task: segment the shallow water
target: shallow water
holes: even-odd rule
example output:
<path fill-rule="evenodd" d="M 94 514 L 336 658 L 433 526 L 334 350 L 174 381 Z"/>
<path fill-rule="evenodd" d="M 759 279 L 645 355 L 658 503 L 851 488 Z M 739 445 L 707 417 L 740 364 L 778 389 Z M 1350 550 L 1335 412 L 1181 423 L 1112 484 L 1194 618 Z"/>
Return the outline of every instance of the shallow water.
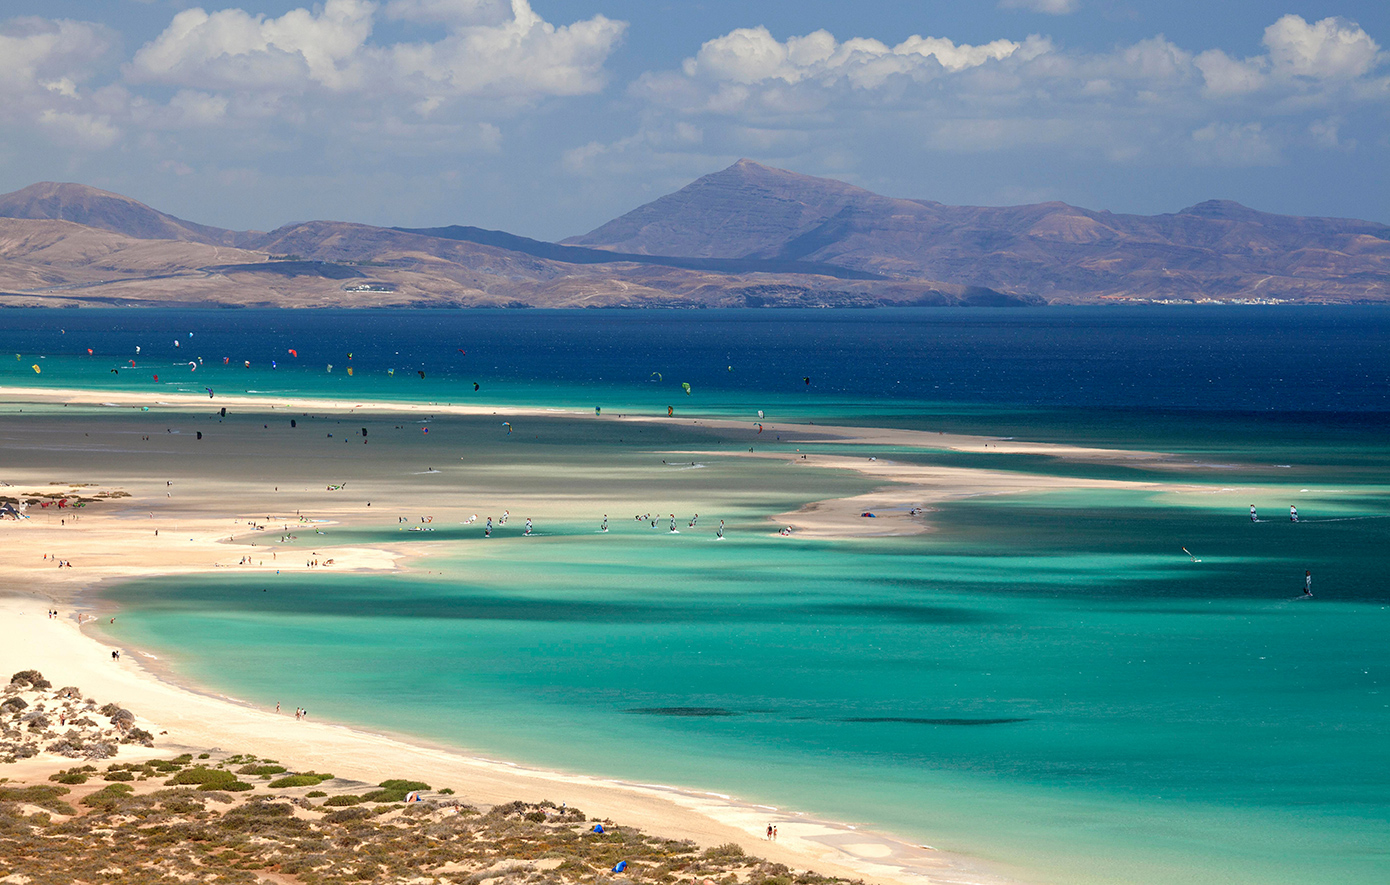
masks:
<path fill-rule="evenodd" d="M 1010 865 L 1029 878 L 1054 882 L 1384 882 L 1390 875 L 1390 789 L 1386 555 L 1390 531 L 1390 455 L 1386 449 L 1390 311 L 904 312 L 669 315 L 644 314 L 387 316 L 375 344 L 354 341 L 338 315 L 224 313 L 231 328 L 194 330 L 249 354 L 274 321 L 276 339 L 354 352 L 353 396 L 430 400 L 472 390 L 463 369 L 386 377 L 377 356 L 430 347 L 442 354 L 482 328 L 493 375 L 478 374 L 489 402 L 664 412 L 667 401 L 696 414 L 785 416 L 992 432 L 1179 452 L 1192 466 L 1159 471 L 1026 457 L 876 450 L 878 455 L 956 466 L 1183 484 L 1184 490 L 1079 490 L 954 501 L 927 515 L 936 531 L 908 538 L 823 542 L 771 535 L 766 517 L 809 500 L 865 490 L 863 478 L 722 458 L 709 434 L 690 425 L 616 443 L 604 423 L 557 420 L 492 439 L 480 419 L 444 422 L 397 442 L 413 466 L 467 440 L 467 495 L 503 496 L 511 471 L 545 471 L 564 500 L 593 501 L 594 519 L 535 515 L 539 537 L 521 538 L 522 513 L 486 541 L 479 526 L 433 524 L 435 532 L 406 533 L 392 518 L 373 530 L 330 529 L 317 543 L 410 542 L 430 551 L 429 575 L 225 575 L 120 586 L 120 638 L 154 649 L 188 677 L 258 703 L 308 706 L 314 715 L 404 731 L 501 758 L 592 773 L 705 788 L 879 828 Z M 308 395 L 342 394 L 346 376 L 274 369 L 240 377 Z M 678 535 L 613 511 L 608 535 L 597 533 L 597 517 L 612 500 L 643 500 L 680 518 Z M 128 378 L 86 370 L 82 355 L 53 355 L 43 383 L 127 385 Z M 54 330 L 22 328 L 0 315 L 0 339 L 33 354 Z M 191 324 L 190 315 L 120 314 L 146 336 Z M 716 451 L 685 472 L 657 462 L 682 444 Z M 350 447 L 320 436 L 311 455 L 351 471 Z M 1316 600 L 1297 600 L 1305 567 L 1314 571 Z M 1306 371 L 1285 371 L 1291 342 L 1308 357 Z M 414 477 L 401 481 L 466 483 L 455 473 Z M 1245 512 L 1254 494 L 1267 521 L 1251 524 Z M 691 380 L 696 397 L 673 392 L 673 380 Z M 712 525 L 723 518 L 730 536 L 715 543 Z M 1290 502 L 1308 522 L 1289 524 Z"/>

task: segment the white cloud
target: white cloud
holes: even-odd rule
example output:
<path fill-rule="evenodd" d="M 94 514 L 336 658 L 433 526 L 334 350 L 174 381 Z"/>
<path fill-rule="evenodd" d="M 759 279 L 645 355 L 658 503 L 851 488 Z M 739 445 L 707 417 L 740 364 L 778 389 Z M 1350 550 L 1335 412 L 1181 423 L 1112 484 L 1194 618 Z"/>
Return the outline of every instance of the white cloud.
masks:
<path fill-rule="evenodd" d="M 1228 96 L 1241 95 L 1256 91 L 1264 87 L 1267 80 L 1265 70 L 1268 66 L 1264 59 L 1248 59 L 1242 62 L 1232 58 L 1218 48 L 1199 53 L 1194 59 L 1194 63 L 1202 73 L 1207 93 L 1214 96 Z"/>
<path fill-rule="evenodd" d="M 115 41 L 112 33 L 102 25 L 65 20 L 54 21 L 27 16 L 0 23 L 0 103 L 37 88 L 75 96 L 78 84 L 87 80 L 92 75 L 92 66 L 109 53 Z"/>
<path fill-rule="evenodd" d="M 120 137 L 120 131 L 109 119 L 86 113 L 75 113 L 46 109 L 39 114 L 38 123 L 56 141 L 74 140 L 86 147 L 100 149 L 112 146 Z"/>
<path fill-rule="evenodd" d="M 375 53 L 377 62 L 384 65 L 395 89 L 469 96 L 581 95 L 598 91 L 605 83 L 603 64 L 622 39 L 627 24 L 600 16 L 566 26 L 555 26 L 538 16 L 525 0 L 511 0 L 511 15 L 497 24 L 472 24 L 455 28 L 444 39 L 431 43 L 397 44 Z"/>
<path fill-rule="evenodd" d="M 764 26 L 741 28 L 706 42 L 694 57 L 686 60 L 682 68 L 686 76 L 707 81 L 749 84 L 778 80 L 790 84 L 811 80 L 826 84 L 844 80 L 857 87 L 875 88 L 894 75 L 930 76 L 943 71 L 956 72 L 1009 57 L 1019 51 L 1022 43 L 1001 39 L 982 45 L 956 44 L 947 38 L 912 36 L 892 48 L 877 40 L 857 37 L 838 44 L 831 34 L 823 30 L 782 42 L 775 39 Z"/>
<path fill-rule="evenodd" d="M 214 124 L 226 117 L 229 101 L 226 97 L 192 90 L 181 90 L 169 101 L 169 107 L 178 113 L 181 121 L 186 125 L 202 126 Z"/>
<path fill-rule="evenodd" d="M 1079 8 L 1079 0 L 1000 0 L 999 4 L 1000 8 L 1030 11 L 1050 15 L 1065 15 L 1073 13 Z"/>
<path fill-rule="evenodd" d="M 1290 14 L 1282 17 L 1265 30 L 1263 43 L 1269 50 L 1270 59 L 1275 72 L 1322 79 L 1347 79 L 1361 76 L 1369 72 L 1381 59 L 1379 46 L 1364 30 L 1354 23 L 1342 18 L 1325 18 L 1311 25 L 1299 15 Z"/>
<path fill-rule="evenodd" d="M 164 32 L 137 52 L 128 70 L 131 79 L 210 88 L 249 88 L 315 84 L 335 91 L 352 87 L 360 80 L 354 64 L 372 29 L 373 4 L 364 0 L 328 0 L 317 15 L 301 7 L 274 19 L 233 8 L 209 13 L 199 7 L 178 12 Z"/>
<path fill-rule="evenodd" d="M 313 90 L 376 96 L 413 95 L 426 99 L 462 96 L 498 98 L 589 94 L 604 84 L 604 64 L 623 36 L 626 24 L 600 16 L 559 27 L 538 16 L 526 0 L 512 0 L 509 4 L 479 0 L 398 0 L 385 9 L 393 17 L 445 23 L 448 33 L 436 41 L 379 45 L 369 42 L 378 8 L 366 0 L 329 0 L 316 11 L 299 8 L 274 19 L 233 8 L 212 13 L 196 8 L 178 13 L 163 33 L 139 50 L 128 68 L 130 79 L 214 90 L 266 89 L 291 93 Z"/>
<path fill-rule="evenodd" d="M 1291 122 L 1299 114 L 1349 101 L 1367 103 L 1390 96 L 1390 82 L 1372 77 L 1386 57 L 1360 27 L 1337 18 L 1310 25 L 1296 16 L 1284 16 L 1264 32 L 1268 53 L 1239 61 L 1218 48 L 1195 53 L 1159 35 L 1101 53 L 1069 51 L 1040 36 L 961 45 L 942 37 L 913 36 L 893 46 L 865 36 L 840 41 L 824 30 L 779 42 L 765 27 L 742 28 L 706 42 L 678 70 L 643 75 L 630 90 L 656 114 L 669 113 L 699 122 L 706 134 L 703 148 L 734 156 L 768 141 L 784 152 L 817 144 L 843 152 L 846 144 L 874 136 L 900 138 L 948 152 L 1044 149 L 1124 164 L 1148 162 L 1247 165 L 1279 162 L 1281 143 L 1307 139 L 1307 121 Z M 582 150 L 590 165 L 601 153 L 591 146 Z M 643 127 L 659 125 L 659 117 L 648 117 Z M 1244 122 L 1230 122 L 1237 107 Z"/>

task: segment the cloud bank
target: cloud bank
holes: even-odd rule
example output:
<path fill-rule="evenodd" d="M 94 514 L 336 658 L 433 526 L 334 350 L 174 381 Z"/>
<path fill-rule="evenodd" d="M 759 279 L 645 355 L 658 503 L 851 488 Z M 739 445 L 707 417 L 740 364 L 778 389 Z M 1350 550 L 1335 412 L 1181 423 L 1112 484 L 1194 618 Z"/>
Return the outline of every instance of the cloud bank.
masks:
<path fill-rule="evenodd" d="M 853 180 L 866 167 L 1035 169 L 999 197 L 1043 198 L 1035 181 L 1068 164 L 1092 177 L 1142 170 L 1271 169 L 1312 153 L 1345 159 L 1390 152 L 1390 58 L 1373 36 L 1351 19 L 1283 15 L 1255 26 L 1250 56 L 1219 46 L 1184 46 L 1160 34 L 1121 45 L 1084 49 L 1043 33 L 990 33 L 973 43 L 923 32 L 887 41 L 874 35 L 837 36 L 822 28 L 787 37 L 755 23 L 711 35 L 694 35 L 668 65 L 615 77 L 629 25 L 597 13 L 566 22 L 549 22 L 525 0 L 330 0 L 268 15 L 243 6 L 181 9 L 135 42 L 109 24 L 32 16 L 0 21 L 0 158 L 49 178 L 120 168 L 126 177 L 195 181 L 232 199 L 344 196 L 360 184 L 382 208 L 409 199 L 432 205 L 463 186 L 500 204 L 517 203 L 502 181 L 534 183 L 548 195 L 575 189 L 577 211 L 636 180 L 658 192 L 742 155 Z M 1063 16 L 1090 11 L 1077 0 L 999 0 L 998 7 L 1050 16 L 1006 15 L 1002 27 L 1064 24 Z M 863 183 L 902 193 L 905 186 L 859 178 Z"/>

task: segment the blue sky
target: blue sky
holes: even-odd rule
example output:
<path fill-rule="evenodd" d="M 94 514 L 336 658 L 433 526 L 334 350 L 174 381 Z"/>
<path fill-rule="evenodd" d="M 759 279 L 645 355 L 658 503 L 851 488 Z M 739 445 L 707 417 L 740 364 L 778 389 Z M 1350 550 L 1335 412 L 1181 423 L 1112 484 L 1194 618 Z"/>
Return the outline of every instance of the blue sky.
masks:
<path fill-rule="evenodd" d="M 78 181 L 124 193 L 182 217 L 226 227 L 266 229 L 314 217 L 408 226 L 474 224 L 552 240 L 576 234 L 742 157 L 792 170 L 846 180 L 885 194 L 960 204 L 1001 205 L 1052 200 L 1119 212 L 1167 213 L 1209 198 L 1232 199 L 1266 211 L 1390 220 L 1390 9 L 1384 0 L 1298 3 L 1173 0 L 983 0 L 968 2 L 678 2 L 622 0 L 246 0 L 197 4 L 180 0 L 6 0 L 0 7 L 0 192 L 43 180 Z"/>

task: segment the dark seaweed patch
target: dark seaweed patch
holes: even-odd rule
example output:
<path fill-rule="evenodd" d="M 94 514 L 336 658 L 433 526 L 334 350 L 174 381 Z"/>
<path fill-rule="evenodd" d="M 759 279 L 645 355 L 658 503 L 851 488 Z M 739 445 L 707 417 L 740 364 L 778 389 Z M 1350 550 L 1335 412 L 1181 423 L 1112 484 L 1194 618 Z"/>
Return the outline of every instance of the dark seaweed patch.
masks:
<path fill-rule="evenodd" d="M 648 715 L 684 717 L 726 717 L 740 715 L 736 712 L 722 708 L 710 707 L 678 706 L 672 707 L 633 708 L 625 711 L 626 713 Z"/>
<path fill-rule="evenodd" d="M 853 717 L 838 720 L 849 723 L 898 723 L 928 725 L 963 726 L 981 726 L 1016 723 L 1030 721 L 1030 718 L 929 718 L 907 717 Z"/>

